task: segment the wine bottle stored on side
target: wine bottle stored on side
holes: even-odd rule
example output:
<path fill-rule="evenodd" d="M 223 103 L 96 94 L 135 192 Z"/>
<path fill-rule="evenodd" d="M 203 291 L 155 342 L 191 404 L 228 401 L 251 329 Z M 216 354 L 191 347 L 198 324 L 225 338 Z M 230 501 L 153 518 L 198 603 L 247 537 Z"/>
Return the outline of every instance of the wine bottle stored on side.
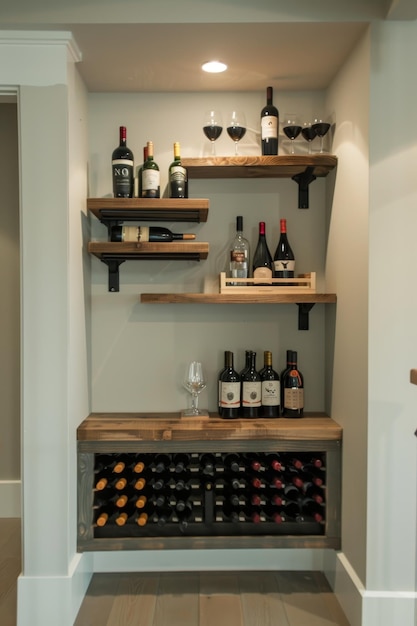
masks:
<path fill-rule="evenodd" d="M 294 254 L 288 240 L 286 219 L 280 219 L 280 236 L 274 256 L 274 278 L 294 278 L 295 262 Z"/>
<path fill-rule="evenodd" d="M 236 216 L 236 233 L 230 247 L 230 259 L 228 273 L 231 278 L 248 278 L 249 274 L 249 263 L 250 249 L 248 240 L 243 235 L 243 216 Z M 231 283 L 234 284 L 243 284 L 241 283 Z"/>
<path fill-rule="evenodd" d="M 261 133 L 262 155 L 278 155 L 278 140 L 279 118 L 279 113 L 277 108 L 273 104 L 273 89 L 270 85 L 266 91 L 266 97 L 267 101 L 265 106 L 261 109 Z"/>
<path fill-rule="evenodd" d="M 163 227 L 157 227 L 153 226 L 149 227 L 145 226 L 112 226 L 110 238 L 112 242 L 169 242 L 179 240 L 194 240 L 197 236 L 192 233 L 174 233 L 167 228 Z"/>
<path fill-rule="evenodd" d="M 176 141 L 174 144 L 174 161 L 170 164 L 168 173 L 169 195 L 170 198 L 188 198 L 188 177 L 186 168 L 183 165 L 181 161 L 180 150 L 180 144 Z"/>
<path fill-rule="evenodd" d="M 282 381 L 283 391 L 283 399 L 282 414 L 286 417 L 302 417 L 304 408 L 304 380 L 302 374 L 298 368 L 297 361 L 297 351 L 292 351 L 291 361 Z"/>
<path fill-rule="evenodd" d="M 159 167 L 154 160 L 154 147 L 152 141 L 147 141 L 147 158 L 143 165 L 142 174 L 142 198 L 160 198 L 160 174 Z"/>
<path fill-rule="evenodd" d="M 262 387 L 261 413 L 262 417 L 278 417 L 280 413 L 280 382 L 278 373 L 272 368 L 272 353 L 269 351 L 264 351 L 264 366 L 260 372 Z"/>
<path fill-rule="evenodd" d="M 134 189 L 134 158 L 133 153 L 126 145 L 126 126 L 120 126 L 119 131 L 119 146 L 113 150 L 112 157 L 112 168 L 113 190 L 114 197 L 119 198 L 129 198 L 133 197 Z"/>
<path fill-rule="evenodd" d="M 253 258 L 253 277 L 256 285 L 266 285 L 271 284 L 273 271 L 273 261 L 266 240 L 266 235 L 265 222 L 259 222 L 259 236 L 257 246 Z"/>
<path fill-rule="evenodd" d="M 234 368 L 234 357 L 233 352 L 227 351 L 225 354 L 225 369 L 221 374 L 220 378 L 219 397 L 219 402 L 220 414 L 222 418 L 229 419 L 238 418 L 240 413 L 241 403 L 241 387 L 240 376 Z"/>
<path fill-rule="evenodd" d="M 242 417 L 247 418 L 256 418 L 260 416 L 262 387 L 260 375 L 256 369 L 256 353 L 251 351 L 250 358 L 250 365 L 248 370 L 241 376 L 241 401 L 242 405 L 241 412 Z"/>

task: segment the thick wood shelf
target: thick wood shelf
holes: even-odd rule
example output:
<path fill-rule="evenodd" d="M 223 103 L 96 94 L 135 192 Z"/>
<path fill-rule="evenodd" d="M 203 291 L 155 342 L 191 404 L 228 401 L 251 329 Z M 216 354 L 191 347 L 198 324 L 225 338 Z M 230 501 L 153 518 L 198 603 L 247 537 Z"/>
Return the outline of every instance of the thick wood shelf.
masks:
<path fill-rule="evenodd" d="M 161 221 L 194 222 L 206 222 L 208 217 L 209 199 L 170 199 L 166 198 L 154 199 L 130 198 L 87 198 L 87 209 L 91 212 L 101 221 L 105 223 L 111 222 L 134 221 L 152 221 L 157 222 Z"/>
<path fill-rule="evenodd" d="M 319 441 L 338 442 L 342 437 L 342 428 L 330 418 L 322 414 L 314 414 L 298 419 L 281 418 L 269 419 L 239 419 L 229 420 L 220 418 L 217 413 L 212 413 L 208 419 L 193 417 L 181 418 L 179 412 L 145 413 L 92 413 L 82 422 L 77 431 L 77 438 L 83 451 L 90 449 L 88 442 L 96 444 L 105 442 L 131 444 L 136 447 L 146 442 L 156 444 L 166 444 L 170 446 L 178 441 L 184 449 L 184 443 L 195 443 L 207 449 L 207 442 L 224 442 L 229 446 L 232 441 L 234 450 L 237 441 L 250 443 L 272 441 L 272 447 L 276 449 L 276 442 L 298 442 L 306 441 L 310 443 Z"/>
<path fill-rule="evenodd" d="M 204 242 L 184 241 L 158 243 L 152 242 L 89 242 L 88 247 L 89 252 L 101 259 L 106 258 L 141 259 L 172 259 L 199 260 L 208 258 L 209 244 Z"/>
<path fill-rule="evenodd" d="M 291 294 L 286 294 L 266 293 L 254 295 L 246 294 L 195 293 L 142 293 L 140 296 L 140 302 L 150 304 L 168 304 L 172 303 L 183 304 L 194 304 L 198 303 L 205 304 L 274 304 L 309 303 L 313 304 L 318 303 L 336 303 L 337 299 L 336 294 L 309 293 Z"/>
<path fill-rule="evenodd" d="M 198 178 L 202 179 L 217 178 L 291 178 L 296 175 L 304 173 L 308 168 L 312 168 L 311 173 L 316 177 L 324 177 L 337 166 L 337 157 L 329 154 L 314 155 L 254 156 L 215 157 L 182 159 L 183 165 L 187 168 L 189 178 Z"/>

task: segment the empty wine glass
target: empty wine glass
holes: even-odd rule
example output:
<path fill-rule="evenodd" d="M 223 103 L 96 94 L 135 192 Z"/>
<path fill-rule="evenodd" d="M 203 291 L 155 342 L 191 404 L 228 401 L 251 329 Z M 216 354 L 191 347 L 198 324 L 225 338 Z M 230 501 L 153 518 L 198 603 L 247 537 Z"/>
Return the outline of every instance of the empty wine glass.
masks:
<path fill-rule="evenodd" d="M 193 361 L 187 365 L 183 385 L 190 392 L 192 399 L 191 408 L 186 410 L 182 411 L 182 415 L 189 416 L 197 416 L 207 413 L 198 409 L 198 394 L 206 387 L 206 383 L 201 362 Z"/>
<path fill-rule="evenodd" d="M 228 120 L 227 131 L 230 137 L 235 143 L 235 155 L 238 155 L 238 142 L 243 138 L 246 133 L 246 122 L 244 113 L 235 109 L 231 114 Z"/>
<path fill-rule="evenodd" d="M 284 114 L 284 118 L 282 124 L 284 134 L 291 140 L 291 154 L 295 154 L 294 145 L 294 140 L 298 137 L 302 130 L 299 119 L 296 115 L 292 113 Z"/>
<path fill-rule="evenodd" d="M 306 121 L 308 122 L 304 122 L 301 132 L 303 137 L 308 143 L 308 154 L 311 154 L 311 143 L 316 136 L 316 131 L 313 127 L 311 121 Z"/>
<path fill-rule="evenodd" d="M 316 134 L 320 139 L 320 153 L 324 153 L 323 145 L 323 141 L 324 137 L 330 129 L 330 124 L 320 117 L 316 117 L 313 122 L 312 127 L 315 130 Z"/>
<path fill-rule="evenodd" d="M 215 110 L 210 110 L 205 112 L 203 120 L 203 131 L 206 136 L 211 142 L 211 152 L 214 157 L 215 153 L 215 146 L 214 142 L 219 138 L 221 134 L 223 129 L 223 125 L 222 116 L 220 112 Z"/>

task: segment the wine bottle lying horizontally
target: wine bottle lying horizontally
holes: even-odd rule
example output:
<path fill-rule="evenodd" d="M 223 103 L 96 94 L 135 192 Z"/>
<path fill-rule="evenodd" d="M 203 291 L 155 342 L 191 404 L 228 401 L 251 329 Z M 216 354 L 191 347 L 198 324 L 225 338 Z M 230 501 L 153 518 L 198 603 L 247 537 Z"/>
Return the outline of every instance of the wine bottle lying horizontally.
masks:
<path fill-rule="evenodd" d="M 197 236 L 192 233 L 174 233 L 164 227 L 129 226 L 113 226 L 111 229 L 111 233 L 110 240 L 113 242 L 170 242 L 176 240 L 194 240 Z"/>

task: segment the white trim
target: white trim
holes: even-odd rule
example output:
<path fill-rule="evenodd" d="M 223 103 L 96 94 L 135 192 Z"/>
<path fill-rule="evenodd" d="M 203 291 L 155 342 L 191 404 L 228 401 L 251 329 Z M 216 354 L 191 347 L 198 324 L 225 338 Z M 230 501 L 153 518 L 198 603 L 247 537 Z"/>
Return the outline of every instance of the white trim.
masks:
<path fill-rule="evenodd" d="M 0 480 L 0 518 L 21 518 L 21 480 Z"/>
<path fill-rule="evenodd" d="M 3 31 L 0 30 L 0 45 L 15 46 L 39 46 L 52 46 L 66 44 L 70 57 L 75 62 L 80 62 L 82 59 L 82 54 L 71 32 L 69 31 L 23 31 L 19 30 Z"/>

